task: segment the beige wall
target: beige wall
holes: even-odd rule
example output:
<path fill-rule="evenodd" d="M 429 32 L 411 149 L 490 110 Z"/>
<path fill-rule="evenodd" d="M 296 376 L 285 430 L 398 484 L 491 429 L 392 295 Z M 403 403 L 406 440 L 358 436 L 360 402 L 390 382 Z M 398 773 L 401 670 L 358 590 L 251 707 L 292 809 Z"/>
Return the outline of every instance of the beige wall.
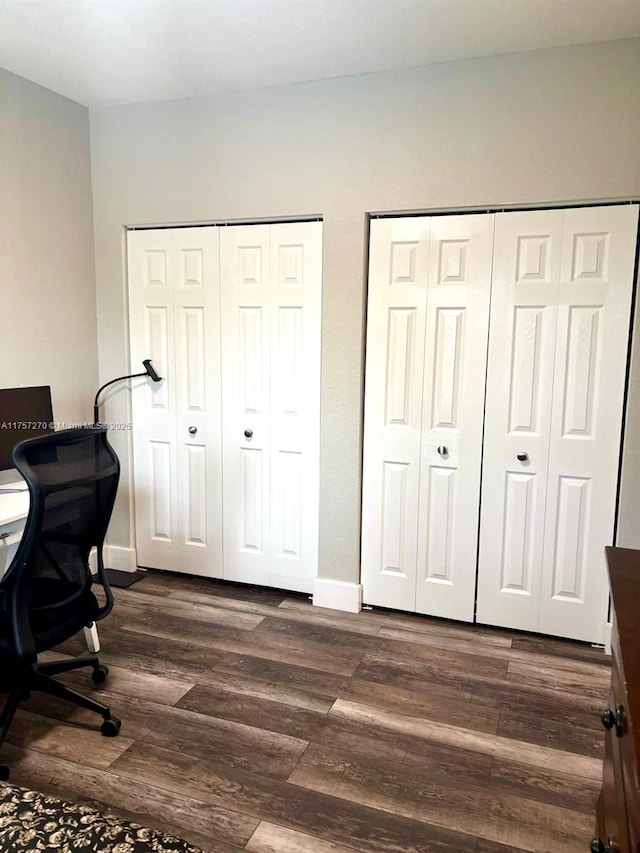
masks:
<path fill-rule="evenodd" d="M 91 419 L 93 398 L 98 377 L 92 198 L 89 141 L 89 114 L 86 108 L 0 69 L 0 387 L 40 384 L 51 384 L 55 419 L 60 421 L 79 422 Z"/>
<path fill-rule="evenodd" d="M 367 212 L 472 208 L 640 197 L 640 41 L 628 41 L 438 65 L 428 68 L 313 83 L 217 98 L 100 109 L 91 114 L 100 360 L 102 381 L 127 369 L 125 282 L 123 272 L 123 226 L 321 214 L 325 219 L 322 372 L 320 576 L 354 582 L 358 576 L 363 364 Z M 111 538 L 126 546 L 130 535 L 126 488 L 122 489 Z M 634 450 L 634 468 L 626 478 L 626 501 L 640 494 L 640 459 Z M 110 399 L 109 417 L 125 419 L 128 393 L 124 389 Z M 633 392 L 640 399 L 640 382 Z"/>

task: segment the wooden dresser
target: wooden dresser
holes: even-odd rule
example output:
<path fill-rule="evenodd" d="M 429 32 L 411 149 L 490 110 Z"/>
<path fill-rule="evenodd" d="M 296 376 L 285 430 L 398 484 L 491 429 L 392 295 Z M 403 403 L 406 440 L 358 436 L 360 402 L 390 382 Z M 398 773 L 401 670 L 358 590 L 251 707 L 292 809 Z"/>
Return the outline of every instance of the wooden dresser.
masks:
<path fill-rule="evenodd" d="M 613 612 L 612 643 L 612 677 L 608 708 L 602 713 L 602 722 L 607 731 L 605 745 L 602 789 L 597 808 L 596 836 L 591 845 L 592 853 L 640 853 L 640 786 L 639 779 L 640 757 L 640 551 L 609 547 L 607 553 Z"/>

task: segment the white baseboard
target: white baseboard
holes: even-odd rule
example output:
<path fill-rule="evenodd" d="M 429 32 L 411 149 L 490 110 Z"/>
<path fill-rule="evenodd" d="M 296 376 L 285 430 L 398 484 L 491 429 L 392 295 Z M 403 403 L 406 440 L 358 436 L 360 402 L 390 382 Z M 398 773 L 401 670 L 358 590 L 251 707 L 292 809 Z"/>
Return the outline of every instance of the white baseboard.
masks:
<path fill-rule="evenodd" d="M 354 583 L 333 580 L 329 579 L 318 578 L 314 581 L 313 602 L 314 606 L 322 607 L 354 613 L 358 613 L 362 608 L 362 585 Z"/>
<path fill-rule="evenodd" d="M 103 553 L 105 567 L 117 570 L 135 573 L 137 569 L 136 552 L 135 548 L 128 548 L 116 546 L 105 545 Z"/>

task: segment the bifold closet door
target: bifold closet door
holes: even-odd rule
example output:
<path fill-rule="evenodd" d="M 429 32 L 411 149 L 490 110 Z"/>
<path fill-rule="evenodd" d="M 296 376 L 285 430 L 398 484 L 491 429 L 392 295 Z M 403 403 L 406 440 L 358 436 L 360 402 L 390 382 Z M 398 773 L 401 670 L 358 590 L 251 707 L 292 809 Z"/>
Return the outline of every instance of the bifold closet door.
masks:
<path fill-rule="evenodd" d="M 477 621 L 602 643 L 609 599 L 603 548 L 613 540 L 630 313 L 638 220 L 637 205 L 497 214 L 488 370 L 477 609 Z"/>
<path fill-rule="evenodd" d="M 217 577 L 222 576 L 222 498 L 219 324 L 219 241 L 217 228 L 186 228 L 131 231 L 128 235 L 128 264 L 130 319 L 131 372 L 140 372 L 143 358 L 151 358 L 163 381 L 156 384 L 147 379 L 133 381 L 132 403 L 137 563 L 144 566 Z"/>
<path fill-rule="evenodd" d="M 222 393 L 224 467 L 224 578 L 311 593 L 317 572 L 319 497 L 320 364 L 322 223 L 311 222 L 253 226 L 228 226 L 221 231 L 221 335 L 223 360 Z"/>
<path fill-rule="evenodd" d="M 362 560 L 363 597 L 367 603 L 469 621 L 473 620 L 482 442 L 482 427 L 493 231 L 493 214 L 376 220 L 371 223 L 365 404 Z"/>
<path fill-rule="evenodd" d="M 364 601 L 369 604 L 406 610 L 415 610 L 417 561 L 423 366 L 424 360 L 429 240 L 429 218 L 424 218 L 372 220 L 370 226 L 364 429 L 361 576 Z"/>
<path fill-rule="evenodd" d="M 538 622 L 545 522 L 547 472 L 555 357 L 563 217 L 563 210 L 500 214 L 496 215 L 484 448 L 477 617 L 479 621 L 536 631 Z"/>

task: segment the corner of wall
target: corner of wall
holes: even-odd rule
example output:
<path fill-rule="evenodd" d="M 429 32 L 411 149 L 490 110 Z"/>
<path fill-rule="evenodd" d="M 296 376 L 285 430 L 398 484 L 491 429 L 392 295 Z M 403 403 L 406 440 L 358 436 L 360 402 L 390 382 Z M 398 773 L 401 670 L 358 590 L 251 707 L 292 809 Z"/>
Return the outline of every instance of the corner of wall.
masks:
<path fill-rule="evenodd" d="M 362 608 L 362 585 L 348 582 L 321 578 L 317 578 L 314 583 L 313 600 L 314 606 L 354 613 L 358 613 Z"/>

